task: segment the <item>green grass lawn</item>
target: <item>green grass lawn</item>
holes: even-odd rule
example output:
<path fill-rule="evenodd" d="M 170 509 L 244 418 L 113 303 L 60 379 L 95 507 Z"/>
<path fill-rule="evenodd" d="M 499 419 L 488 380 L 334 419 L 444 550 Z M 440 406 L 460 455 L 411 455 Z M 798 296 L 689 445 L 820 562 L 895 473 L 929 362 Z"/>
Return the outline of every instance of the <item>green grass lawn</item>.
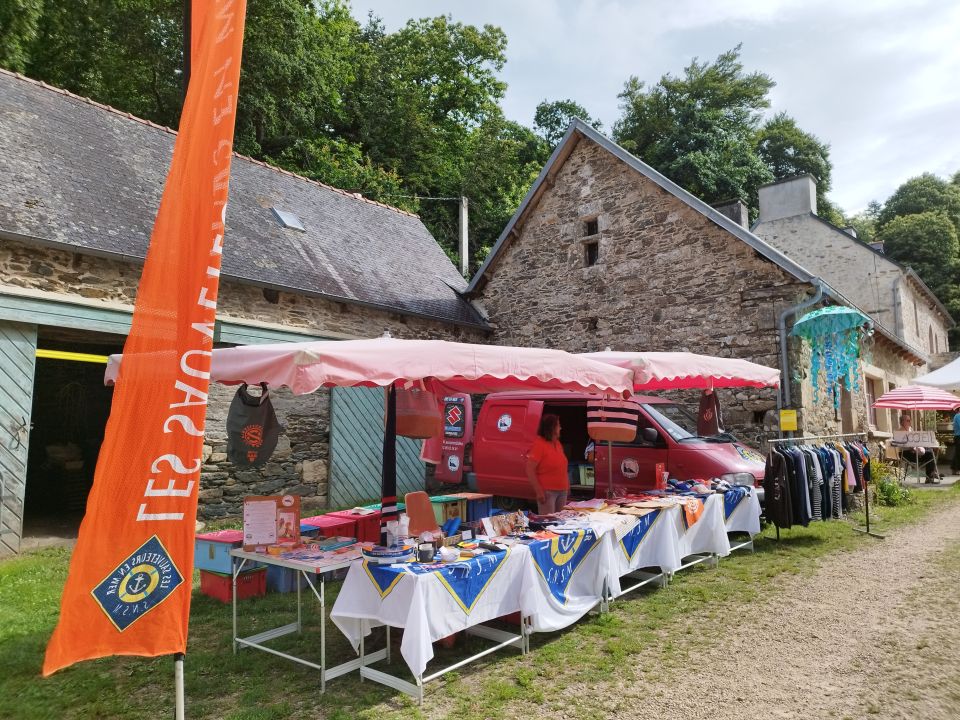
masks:
<path fill-rule="evenodd" d="M 634 593 L 614 603 L 610 613 L 586 618 L 566 631 L 533 636 L 531 654 L 523 658 L 510 649 L 494 654 L 427 688 L 424 714 L 432 714 L 431 705 L 464 718 L 497 718 L 521 709 L 535 714 L 539 702 L 551 704 L 565 687 L 606 676 L 627 660 L 647 674 L 694 662 L 696 648 L 717 638 L 705 633 L 692 643 L 684 616 L 689 610 L 707 608 L 720 619 L 726 608 L 744 603 L 774 588 L 780 577 L 814 571 L 817 559 L 829 553 L 849 551 L 869 543 L 884 542 L 852 531 L 849 522 L 826 522 L 782 532 L 779 543 L 771 526 L 756 540 L 756 553 L 739 552 L 721 561 L 718 569 L 696 568 L 679 573 L 668 588 Z M 78 664 L 45 680 L 39 676 L 44 649 L 55 623 L 70 553 L 63 549 L 51 549 L 0 562 L 0 718 L 144 718 L 173 716 L 173 658 L 110 658 Z M 185 670 L 187 717 L 242 720 L 320 717 L 336 719 L 421 717 L 421 712 L 405 695 L 353 675 L 333 680 L 321 696 L 316 671 L 258 651 L 232 652 L 230 607 L 195 592 Z M 883 532 L 921 518 L 931 510 L 960 500 L 960 488 L 916 491 L 914 504 L 896 508 L 879 507 L 871 513 L 876 530 Z M 295 620 L 295 595 L 273 595 L 241 602 L 241 633 L 246 635 Z M 319 630 L 313 597 L 304 595 L 305 634 L 273 640 L 271 645 L 319 661 Z M 327 661 L 330 666 L 354 656 L 339 630 L 327 623 Z M 482 647 L 484 641 L 472 639 L 467 646 L 437 651 L 438 662 L 450 662 Z M 403 672 L 399 659 L 398 633 L 394 633 L 394 672 Z M 330 583 L 327 594 L 328 610 L 332 605 L 340 583 Z M 550 696 L 544 697 L 545 678 L 549 678 Z M 381 647 L 382 635 L 375 634 L 374 647 Z"/>

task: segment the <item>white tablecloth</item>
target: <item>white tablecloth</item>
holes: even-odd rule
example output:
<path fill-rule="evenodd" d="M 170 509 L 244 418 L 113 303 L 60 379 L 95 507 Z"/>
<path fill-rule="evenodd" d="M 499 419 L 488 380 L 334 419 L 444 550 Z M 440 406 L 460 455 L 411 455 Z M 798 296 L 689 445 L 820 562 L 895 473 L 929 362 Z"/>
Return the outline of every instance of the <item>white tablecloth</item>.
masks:
<path fill-rule="evenodd" d="M 532 572 L 525 575 L 530 583 L 523 590 L 521 603 L 523 615 L 531 618 L 533 631 L 537 632 L 558 630 L 576 622 L 601 600 L 612 565 L 612 544 L 609 540 L 610 533 L 599 527 L 600 535 L 591 527 L 578 533 L 541 541 L 529 546 Z"/>
<path fill-rule="evenodd" d="M 749 495 L 739 502 L 725 522 L 727 532 L 746 532 L 753 536 L 759 534 L 761 530 L 760 524 L 761 506 L 755 488 L 750 488 Z"/>
<path fill-rule="evenodd" d="M 608 582 L 612 596 L 617 598 L 621 593 L 620 577 L 632 571 L 642 568 L 655 567 L 664 572 L 672 573 L 681 565 L 678 527 L 675 517 L 682 511 L 677 506 L 657 510 L 641 518 L 603 513 L 596 513 L 590 517 L 602 523 L 605 518 L 623 518 L 627 524 L 619 524 L 604 536 L 612 548 L 610 553 L 611 565 Z"/>
<path fill-rule="evenodd" d="M 684 522 L 682 512 L 675 514 L 675 525 L 679 534 L 678 543 L 681 557 L 686 557 L 690 555 L 710 553 L 722 556 L 730 555 L 730 546 L 724 514 L 723 496 L 716 494 L 711 494 L 704 502 L 704 509 L 702 515 L 691 527 L 687 528 Z"/>
<path fill-rule="evenodd" d="M 331 614 L 331 618 L 357 650 L 362 636 L 369 635 L 373 627 L 388 625 L 405 629 L 401 644 L 401 654 L 414 676 L 421 676 L 433 655 L 433 642 L 474 625 L 521 610 L 521 595 L 537 581 L 529 575 L 534 571 L 527 546 L 515 545 L 494 569 L 477 564 L 493 562 L 495 554 L 485 555 L 468 562 L 450 564 L 438 572 L 413 571 L 413 566 L 393 566 L 391 572 L 359 562 L 351 566 Z"/>

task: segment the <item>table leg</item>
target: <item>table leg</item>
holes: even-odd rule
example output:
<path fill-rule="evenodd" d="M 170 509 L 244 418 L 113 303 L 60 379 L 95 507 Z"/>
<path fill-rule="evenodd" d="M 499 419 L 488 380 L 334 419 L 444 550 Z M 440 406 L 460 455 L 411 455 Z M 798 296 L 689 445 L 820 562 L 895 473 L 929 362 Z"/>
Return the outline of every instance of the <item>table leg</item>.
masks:
<path fill-rule="evenodd" d="M 360 681 L 363 682 L 364 680 L 364 675 L 362 671 L 365 664 L 365 638 L 361 628 L 360 647 L 361 670 L 360 677 Z"/>
<path fill-rule="evenodd" d="M 302 635 L 302 613 L 301 590 L 298 574 L 306 577 L 305 573 L 302 571 L 298 571 L 295 575 L 297 598 L 297 621 L 298 633 Z"/>
<path fill-rule="evenodd" d="M 246 559 L 243 559 L 238 563 L 234 561 L 232 565 L 232 623 L 233 627 L 232 644 L 234 656 L 237 653 L 238 645 L 236 641 L 237 637 L 237 580 L 238 576 L 246 562 Z"/>
<path fill-rule="evenodd" d="M 325 692 L 326 669 L 325 656 L 325 583 L 324 574 L 319 574 L 320 584 L 320 613 L 321 653 L 321 693 Z"/>
<path fill-rule="evenodd" d="M 391 626 L 386 624 L 386 661 L 389 663 L 391 659 Z"/>

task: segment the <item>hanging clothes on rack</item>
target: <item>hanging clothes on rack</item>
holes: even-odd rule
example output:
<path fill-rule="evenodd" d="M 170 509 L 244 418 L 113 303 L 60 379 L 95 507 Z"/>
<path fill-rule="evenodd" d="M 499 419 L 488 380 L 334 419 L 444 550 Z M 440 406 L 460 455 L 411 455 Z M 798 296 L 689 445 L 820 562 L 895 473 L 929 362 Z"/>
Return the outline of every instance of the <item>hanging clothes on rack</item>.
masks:
<path fill-rule="evenodd" d="M 841 518 L 847 506 L 847 493 L 862 491 L 869 480 L 869 451 L 863 442 L 841 439 L 860 435 L 835 435 L 831 436 L 810 436 L 773 441 L 767 460 L 767 470 L 764 481 L 768 518 L 779 528 L 787 528 L 797 524 L 807 526 L 810 522 Z"/>

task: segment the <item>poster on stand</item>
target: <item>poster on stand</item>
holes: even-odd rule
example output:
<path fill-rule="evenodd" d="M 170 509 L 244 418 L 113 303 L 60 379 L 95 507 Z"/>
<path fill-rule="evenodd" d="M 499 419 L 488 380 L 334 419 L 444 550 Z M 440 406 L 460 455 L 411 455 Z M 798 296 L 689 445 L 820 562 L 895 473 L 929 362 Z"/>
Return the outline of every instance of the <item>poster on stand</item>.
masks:
<path fill-rule="evenodd" d="M 281 496 L 248 496 L 244 499 L 243 514 L 243 546 L 245 551 L 266 551 L 269 546 L 279 545 L 296 546 L 300 541 L 300 497 L 291 495 Z"/>

